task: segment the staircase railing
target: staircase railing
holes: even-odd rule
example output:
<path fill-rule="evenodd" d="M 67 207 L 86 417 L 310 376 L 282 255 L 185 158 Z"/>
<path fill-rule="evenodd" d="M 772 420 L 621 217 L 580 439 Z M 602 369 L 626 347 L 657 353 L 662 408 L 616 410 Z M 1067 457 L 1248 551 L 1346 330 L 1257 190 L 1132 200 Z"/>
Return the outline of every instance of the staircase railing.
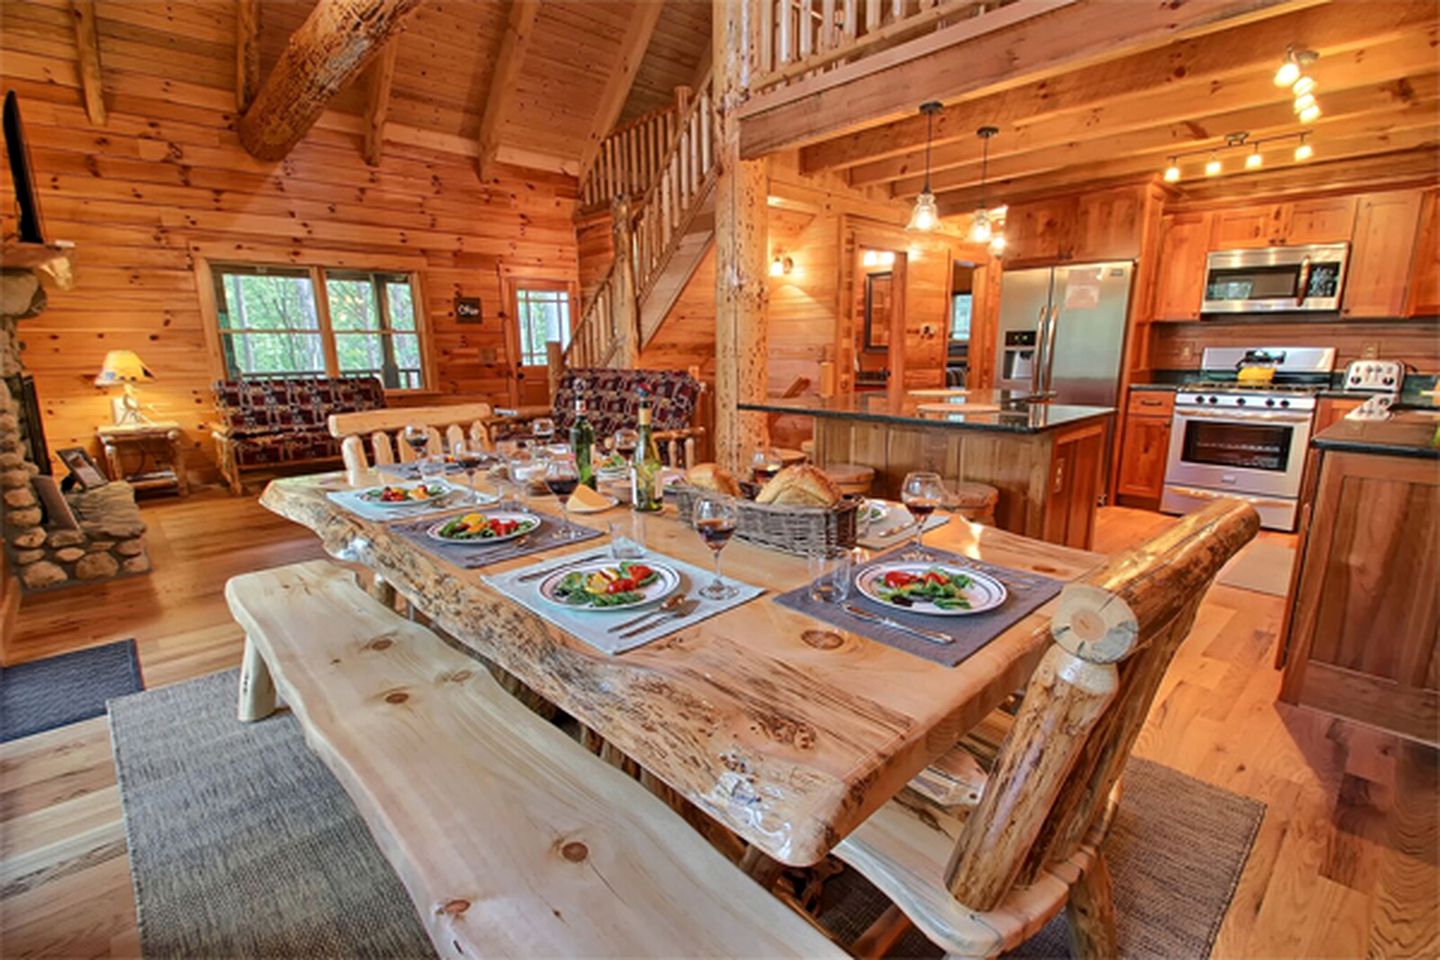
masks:
<path fill-rule="evenodd" d="M 675 135 L 679 107 L 671 105 L 641 116 L 618 127 L 601 142 L 589 171 L 585 171 L 581 189 L 581 202 L 584 209 L 606 206 L 620 193 L 637 194 L 644 192 L 658 175 Z"/>
<path fill-rule="evenodd" d="M 853 61 L 947 24 L 982 15 L 1016 0 L 751 0 L 760 29 L 758 75 L 750 89 L 755 94 L 795 79 Z"/>
<path fill-rule="evenodd" d="M 607 366 L 618 343 L 618 334 L 615 322 L 614 297 L 614 270 L 613 266 L 593 293 L 573 331 L 570 343 L 564 354 L 564 366 L 590 368 Z"/>

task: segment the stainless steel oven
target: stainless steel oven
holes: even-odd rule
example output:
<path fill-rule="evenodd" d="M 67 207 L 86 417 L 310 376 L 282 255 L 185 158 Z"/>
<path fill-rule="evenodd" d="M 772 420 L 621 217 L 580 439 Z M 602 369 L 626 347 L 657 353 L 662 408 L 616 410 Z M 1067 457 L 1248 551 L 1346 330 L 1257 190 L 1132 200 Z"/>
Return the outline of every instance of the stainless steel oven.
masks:
<path fill-rule="evenodd" d="M 1348 251 L 1348 243 L 1221 251 L 1208 253 L 1202 313 L 1339 312 Z"/>

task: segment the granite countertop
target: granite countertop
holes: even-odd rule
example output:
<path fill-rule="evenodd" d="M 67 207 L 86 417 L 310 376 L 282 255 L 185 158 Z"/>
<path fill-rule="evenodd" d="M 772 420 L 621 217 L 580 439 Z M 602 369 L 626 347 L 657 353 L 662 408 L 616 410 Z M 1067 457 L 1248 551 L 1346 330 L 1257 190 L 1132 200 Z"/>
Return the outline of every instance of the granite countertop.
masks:
<path fill-rule="evenodd" d="M 864 421 L 1031 434 L 1035 434 L 1113 416 L 1116 408 L 1048 403 L 1029 403 L 1009 391 L 978 390 L 965 395 L 949 397 L 907 395 L 895 401 L 888 393 L 861 393 L 850 397 L 778 399 L 738 404 L 741 410 Z"/>
<path fill-rule="evenodd" d="M 1367 420 L 1341 419 L 1315 436 L 1311 442 L 1314 447 L 1323 451 L 1338 451 L 1421 458 L 1440 460 L 1440 411 L 1425 411 L 1407 410 L 1392 414 L 1386 419 Z"/>

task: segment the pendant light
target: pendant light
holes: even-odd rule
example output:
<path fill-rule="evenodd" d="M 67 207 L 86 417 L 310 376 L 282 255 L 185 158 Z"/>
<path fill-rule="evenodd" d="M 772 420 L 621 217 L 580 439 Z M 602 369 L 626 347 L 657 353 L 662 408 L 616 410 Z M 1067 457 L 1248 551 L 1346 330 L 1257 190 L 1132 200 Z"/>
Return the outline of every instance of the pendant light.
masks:
<path fill-rule="evenodd" d="M 986 187 L 988 179 L 988 146 L 990 139 L 1000 132 L 996 126 L 985 125 L 977 129 L 977 136 L 982 140 L 982 176 L 980 188 L 980 203 L 973 218 L 970 230 L 970 239 L 977 243 L 989 243 L 994 232 L 986 202 Z"/>
<path fill-rule="evenodd" d="M 939 101 L 929 101 L 921 104 L 919 111 L 927 117 L 927 131 L 925 157 L 925 176 L 923 190 L 917 198 L 913 212 L 906 229 L 911 231 L 924 232 L 933 231 L 939 224 L 939 215 L 935 195 L 931 192 L 930 171 L 931 146 L 933 135 L 933 117 L 943 108 Z"/>

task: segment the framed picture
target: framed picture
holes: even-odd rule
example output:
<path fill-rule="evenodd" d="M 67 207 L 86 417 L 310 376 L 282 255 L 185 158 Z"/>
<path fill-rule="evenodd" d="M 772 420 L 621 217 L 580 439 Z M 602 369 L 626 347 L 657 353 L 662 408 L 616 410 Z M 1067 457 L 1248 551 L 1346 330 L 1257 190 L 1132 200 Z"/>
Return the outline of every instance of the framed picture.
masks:
<path fill-rule="evenodd" d="M 54 478 L 40 473 L 31 479 L 38 498 L 44 509 L 46 526 L 57 529 L 72 530 L 79 529 L 79 523 Z"/>
<path fill-rule="evenodd" d="M 105 475 L 90 457 L 85 449 L 77 447 L 59 449 L 56 454 L 66 466 L 82 489 L 89 490 L 103 486 L 109 482 Z"/>

